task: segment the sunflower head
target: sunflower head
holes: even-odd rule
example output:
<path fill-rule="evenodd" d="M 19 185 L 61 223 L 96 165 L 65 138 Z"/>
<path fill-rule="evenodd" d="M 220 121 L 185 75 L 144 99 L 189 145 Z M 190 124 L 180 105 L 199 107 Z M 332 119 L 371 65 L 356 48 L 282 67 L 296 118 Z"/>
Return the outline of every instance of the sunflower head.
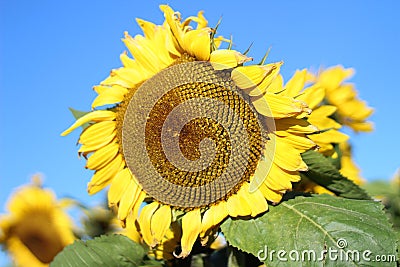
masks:
<path fill-rule="evenodd" d="M 283 193 L 292 188 L 292 183 L 300 180 L 298 171 L 308 169 L 299 154 L 314 147 L 315 143 L 307 137 L 307 133 L 315 132 L 316 128 L 303 119 L 311 111 L 305 102 L 275 89 L 282 62 L 254 65 L 243 65 L 253 59 L 231 48 L 219 49 L 223 37 L 215 37 L 216 30 L 208 27 L 202 12 L 184 20 L 168 6 L 161 6 L 166 21 L 160 26 L 143 20 L 137 20 L 145 35 L 132 37 L 126 32 L 124 41 L 133 59 L 125 51 L 121 56 L 123 67 L 113 70 L 107 78 L 94 88 L 98 95 L 92 104 L 93 110 L 76 121 L 63 135 L 86 123 L 90 124 L 81 134 L 79 139 L 80 147 L 78 153 L 87 159 L 87 168 L 96 171 L 88 186 L 89 193 L 95 193 L 110 185 L 108 196 L 109 205 L 117 210 L 118 218 L 127 225 L 137 222 L 143 240 L 152 247 L 160 243 L 173 225 L 178 224 L 182 233 L 180 238 L 182 250 L 178 257 L 188 256 L 197 238 L 207 239 L 227 216 L 249 218 L 264 212 L 268 209 L 267 201 L 280 202 Z"/>
<path fill-rule="evenodd" d="M 0 219 L 0 227 L 2 234 L 1 243 L 9 253 L 17 266 L 47 266 L 60 251 L 67 245 L 73 242 L 74 238 L 72 230 L 72 224 L 68 216 L 61 208 L 52 191 L 41 188 L 36 177 L 33 184 L 24 186 L 18 189 L 10 198 L 8 202 L 7 207 L 9 214 L 3 215 Z"/>

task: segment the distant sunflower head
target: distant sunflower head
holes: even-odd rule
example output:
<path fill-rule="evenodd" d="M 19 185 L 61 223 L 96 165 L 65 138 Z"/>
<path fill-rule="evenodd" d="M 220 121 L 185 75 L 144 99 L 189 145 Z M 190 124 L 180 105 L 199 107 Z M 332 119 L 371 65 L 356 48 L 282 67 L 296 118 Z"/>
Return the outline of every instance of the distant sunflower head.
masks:
<path fill-rule="evenodd" d="M 353 84 L 344 82 L 344 81 L 352 76 L 354 72 L 354 70 L 350 68 L 346 69 L 342 66 L 338 65 L 322 71 L 316 76 L 316 82 L 325 89 L 327 102 L 337 108 L 336 116 L 340 123 L 349 127 L 356 132 L 369 132 L 373 130 L 373 122 L 367 121 L 368 117 L 373 113 L 373 109 L 367 105 L 367 103 L 359 98 Z"/>
<path fill-rule="evenodd" d="M 283 193 L 291 189 L 291 183 L 300 180 L 298 171 L 308 169 L 299 154 L 316 146 L 304 133 L 315 131 L 315 127 L 301 119 L 311 111 L 305 102 L 287 95 L 279 94 L 272 89 L 282 62 L 244 66 L 251 58 L 230 48 L 220 49 L 222 37 L 215 37 L 216 30 L 208 27 L 202 12 L 184 20 L 168 6 L 161 6 L 166 22 L 160 26 L 143 20 L 137 20 L 145 35 L 132 37 L 126 32 L 124 42 L 133 58 L 124 53 L 120 56 L 124 66 L 111 72 L 110 76 L 93 89 L 99 94 L 92 104 L 93 110 L 77 120 L 63 135 L 86 123 L 90 125 L 81 133 L 79 154 L 87 158 L 87 168 L 96 171 L 87 188 L 90 194 L 95 193 L 110 185 L 108 196 L 109 205 L 118 209 L 118 218 L 128 224 L 137 222 L 144 241 L 151 246 L 157 246 L 175 221 L 179 221 L 182 232 L 179 257 L 187 256 L 199 235 L 205 241 L 209 235 L 227 216 L 238 217 L 253 217 L 269 209 L 266 201 L 279 202 Z M 140 209 L 144 200 L 147 204 Z"/>
<path fill-rule="evenodd" d="M 281 94 L 286 94 L 303 101 L 312 109 L 312 113 L 304 117 L 306 121 L 316 127 L 317 131 L 305 133 L 318 147 L 318 151 L 326 156 L 339 160 L 340 172 L 349 179 L 360 185 L 363 181 L 358 168 L 352 160 L 350 146 L 348 142 L 349 136 L 340 131 L 342 125 L 347 125 L 351 127 L 362 124 L 371 126 L 370 122 L 355 123 L 356 116 L 360 122 L 363 119 L 357 114 L 352 114 L 353 121 L 345 117 L 346 108 L 353 110 L 352 103 L 359 101 L 355 99 L 355 92 L 352 85 L 347 85 L 342 83 L 345 78 L 352 73 L 352 70 L 346 70 L 341 67 L 332 67 L 321 73 L 318 78 L 305 69 L 296 71 L 294 75 L 284 84 L 281 75 L 276 80 L 275 90 Z M 305 178 L 297 185 L 296 190 L 308 192 L 334 194 L 325 188 Z M 358 111 L 361 113 L 372 109 L 366 108 Z M 360 101 L 360 105 L 364 104 Z M 281 127 L 277 124 L 277 128 Z M 356 129 L 361 130 L 361 128 Z"/>
<path fill-rule="evenodd" d="M 15 192 L 11 197 L 7 206 L 9 213 L 0 217 L 0 229 L 3 234 L 1 238 L 1 243 L 9 253 L 17 266 L 47 266 L 60 251 L 66 246 L 74 241 L 74 236 L 72 230 L 72 223 L 69 217 L 62 209 L 56 199 L 52 191 L 42 189 L 39 184 L 34 184 L 22 187 Z"/>

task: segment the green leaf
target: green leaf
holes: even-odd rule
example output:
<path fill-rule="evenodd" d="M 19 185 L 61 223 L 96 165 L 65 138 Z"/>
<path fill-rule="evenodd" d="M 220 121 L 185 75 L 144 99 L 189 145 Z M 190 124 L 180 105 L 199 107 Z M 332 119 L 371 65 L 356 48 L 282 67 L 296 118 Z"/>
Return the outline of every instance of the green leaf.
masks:
<path fill-rule="evenodd" d="M 127 236 L 115 235 L 105 235 L 85 242 L 80 240 L 75 241 L 74 243 L 68 246 L 54 258 L 53 262 L 49 265 L 52 267 L 64 266 L 68 267 L 83 266 L 140 266 L 146 253 L 143 247 L 129 239 Z"/>
<path fill-rule="evenodd" d="M 81 111 L 77 110 L 70 107 L 69 109 L 72 114 L 76 120 L 77 120 L 87 114 L 91 112 Z M 84 130 L 86 128 L 91 124 L 87 123 L 86 123 L 81 126 Z"/>
<path fill-rule="evenodd" d="M 326 195 L 319 195 L 312 197 L 299 197 L 283 202 L 276 206 L 271 206 L 269 211 L 258 218 L 246 220 L 229 218 L 221 226 L 222 231 L 229 244 L 258 257 L 268 266 L 379 266 L 374 260 L 376 255 L 396 255 L 396 236 L 386 216 L 380 203 L 369 200 L 356 200 L 340 198 Z M 396 262 L 386 262 L 384 266 L 396 266 Z M 340 249 L 343 243 L 348 244 Z M 371 251 L 370 255 L 362 255 Z"/>
<path fill-rule="evenodd" d="M 372 198 L 368 195 L 365 191 L 348 179 L 342 175 L 337 168 L 333 165 L 329 159 L 325 157 L 321 154 L 315 151 L 310 150 L 302 154 L 303 161 L 308 165 L 308 171 L 301 173 L 306 177 L 316 183 L 328 189 L 337 195 L 345 198 L 358 199 L 363 199 L 367 200 Z"/>

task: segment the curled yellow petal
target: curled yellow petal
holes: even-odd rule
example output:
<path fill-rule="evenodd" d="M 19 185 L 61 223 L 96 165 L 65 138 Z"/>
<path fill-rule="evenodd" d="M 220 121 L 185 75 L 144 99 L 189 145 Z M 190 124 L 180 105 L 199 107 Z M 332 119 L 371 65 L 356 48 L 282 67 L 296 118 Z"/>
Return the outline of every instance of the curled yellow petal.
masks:
<path fill-rule="evenodd" d="M 265 198 L 273 203 L 278 203 L 281 201 L 282 197 L 282 196 L 284 192 L 281 192 L 270 189 L 264 182 L 260 187 L 259 189 Z"/>
<path fill-rule="evenodd" d="M 94 122 L 106 121 L 113 120 L 117 117 L 116 116 L 115 112 L 106 110 L 99 110 L 97 111 L 93 111 L 85 115 L 80 118 L 72 125 L 66 130 L 61 134 L 61 136 L 65 136 L 67 135 L 75 129 L 81 126 L 86 123 L 93 121 Z"/>
<path fill-rule="evenodd" d="M 242 194 L 244 195 L 251 210 L 251 216 L 254 217 L 268 210 L 268 205 L 265 199 L 262 194 L 259 190 L 257 190 L 251 193 L 249 191 L 250 188 L 248 183 L 244 183 L 242 186 L 241 191 L 242 189 Z"/>
<path fill-rule="evenodd" d="M 238 87 L 244 90 L 253 89 L 263 81 L 268 75 L 272 75 L 276 69 L 282 65 L 282 61 L 278 63 L 273 63 L 262 66 L 258 65 L 244 66 L 240 66 L 236 68 L 232 71 L 231 76 L 235 83 Z"/>
<path fill-rule="evenodd" d="M 211 45 L 210 39 L 211 29 L 209 28 L 198 29 L 189 31 L 184 35 L 183 40 L 183 47 L 186 52 L 201 61 L 206 61 L 210 59 Z"/>
<path fill-rule="evenodd" d="M 102 121 L 91 125 L 84 130 L 81 134 L 78 142 L 82 144 L 88 145 L 92 145 L 100 143 L 102 143 L 104 139 L 112 135 L 116 128 L 116 122 L 114 121 Z"/>
<path fill-rule="evenodd" d="M 123 220 L 124 220 L 131 210 L 135 203 L 139 195 L 142 190 L 142 188 L 137 185 L 133 180 L 131 175 L 129 182 L 124 191 L 120 199 L 118 210 L 118 219 Z"/>
<path fill-rule="evenodd" d="M 170 226 L 171 222 L 171 209 L 169 205 L 162 205 L 154 214 L 151 219 L 151 230 L 153 238 L 153 242 L 149 246 L 153 247 L 156 245 L 162 240 Z"/>
<path fill-rule="evenodd" d="M 109 184 L 112 179 L 120 170 L 122 170 L 124 163 L 121 155 L 117 155 L 110 163 L 103 168 L 99 170 L 96 171 L 91 180 L 88 184 L 88 193 L 90 194 L 94 194 Z"/>
<path fill-rule="evenodd" d="M 354 70 L 350 68 L 346 69 L 342 66 L 338 65 L 327 69 L 321 72 L 318 78 L 319 82 L 329 91 L 329 90 L 333 90 L 338 87 L 342 82 L 343 80 L 348 78 L 352 76 L 354 74 Z"/>
<path fill-rule="evenodd" d="M 322 102 L 325 96 L 325 89 L 322 87 L 317 85 L 313 85 L 309 87 L 308 87 L 303 93 L 299 95 L 296 99 L 303 101 L 308 104 L 308 106 L 312 109 L 313 109 Z"/>
<path fill-rule="evenodd" d="M 347 141 L 349 138 L 349 136 L 334 129 L 332 129 L 321 133 L 308 135 L 308 137 L 312 140 L 317 143 L 341 143 Z"/>
<path fill-rule="evenodd" d="M 222 222 L 228 215 L 227 207 L 227 203 L 224 201 L 222 201 L 217 204 L 210 207 L 207 210 L 204 214 L 202 220 L 202 227 L 200 235 L 200 237 L 204 237 L 207 231 Z"/>
<path fill-rule="evenodd" d="M 138 221 L 143 238 L 146 243 L 150 246 L 153 242 L 153 236 L 151 232 L 151 219 L 153 215 L 159 206 L 159 202 L 153 202 L 149 204 L 145 206 L 144 206 L 140 213 L 138 220 Z"/>
<path fill-rule="evenodd" d="M 282 138 L 277 138 L 276 141 L 276 147 L 274 164 L 275 163 L 283 169 L 290 171 L 299 171 L 297 170 L 305 171 L 308 169 L 306 164 L 303 161 L 299 151 L 292 146 L 288 143 Z"/>
<path fill-rule="evenodd" d="M 270 93 L 266 93 L 263 97 L 259 97 L 252 101 L 256 110 L 261 114 L 268 117 L 281 118 L 285 118 L 295 116 L 300 114 L 304 112 L 311 112 L 306 103 L 295 99 L 291 97 L 274 94 Z"/>
<path fill-rule="evenodd" d="M 110 188 L 108 192 L 108 200 L 109 206 L 115 206 L 121 199 L 127 187 L 129 186 L 130 182 L 131 176 L 130 172 L 128 168 L 125 168 L 120 171 L 117 174 L 114 178 L 113 182 L 111 184 Z"/>
<path fill-rule="evenodd" d="M 146 38 L 151 39 L 149 40 L 153 39 L 153 38 L 155 34 L 156 25 L 154 23 L 147 21 L 146 21 L 142 19 L 136 18 L 136 21 L 137 23 L 141 28 Z"/>
<path fill-rule="evenodd" d="M 180 26 L 179 18 L 177 18 L 174 11 L 170 6 L 166 5 L 161 5 L 159 6 L 163 13 L 167 23 L 171 30 L 172 34 L 172 35 L 176 40 L 177 45 L 178 47 L 182 47 L 183 41 L 183 34 L 184 34 Z"/>
<path fill-rule="evenodd" d="M 115 143 L 110 143 L 92 154 L 87 161 L 86 168 L 94 170 L 97 170 L 102 168 L 106 165 L 117 155 L 119 148 L 119 144 Z"/>
<path fill-rule="evenodd" d="M 202 228 L 201 220 L 201 216 L 200 209 L 194 209 L 194 210 L 187 212 L 182 218 L 182 232 L 181 245 L 182 249 L 181 253 L 176 257 L 180 258 L 184 258 L 187 257 L 190 253 L 196 240 L 200 233 Z"/>
<path fill-rule="evenodd" d="M 294 97 L 300 94 L 301 91 L 304 87 L 306 81 L 307 71 L 306 69 L 300 70 L 302 71 L 297 70 L 290 80 L 286 83 L 285 87 L 286 91 L 285 93 L 290 96 Z"/>
<path fill-rule="evenodd" d="M 233 68 L 248 61 L 250 61 L 253 59 L 250 57 L 248 57 L 235 50 L 221 49 L 212 52 L 210 56 L 210 61 L 212 65 L 215 70 L 220 70 Z"/>

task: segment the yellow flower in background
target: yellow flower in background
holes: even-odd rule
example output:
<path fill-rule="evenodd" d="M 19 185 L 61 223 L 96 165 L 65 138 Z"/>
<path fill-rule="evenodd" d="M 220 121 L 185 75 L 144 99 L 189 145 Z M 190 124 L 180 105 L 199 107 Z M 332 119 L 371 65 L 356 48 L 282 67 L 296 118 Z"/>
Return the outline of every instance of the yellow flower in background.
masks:
<path fill-rule="evenodd" d="M 281 94 L 290 96 L 305 102 L 312 111 L 312 113 L 305 117 L 308 122 L 317 128 L 318 132 L 308 132 L 308 137 L 318 145 L 318 151 L 325 155 L 330 156 L 334 154 L 334 149 L 333 144 L 347 141 L 349 137 L 345 134 L 339 131 L 342 125 L 330 117 L 336 112 L 337 108 L 334 106 L 325 104 L 324 100 L 326 96 L 324 88 L 320 84 L 316 83 L 310 84 L 310 81 L 314 78 L 304 69 L 300 71 L 296 71 L 292 78 L 283 86 L 283 78 L 277 79 L 278 82 L 273 84 L 271 89 Z"/>
<path fill-rule="evenodd" d="M 366 102 L 359 99 L 353 84 L 343 82 L 354 74 L 354 70 L 350 68 L 346 69 L 339 65 L 340 66 L 334 66 L 320 72 L 316 78 L 316 82 L 325 89 L 326 97 L 327 102 L 337 108 L 337 112 L 336 113 L 338 121 L 342 124 L 348 126 L 357 132 L 369 132 L 373 130 L 373 124 L 366 119 L 373 113 L 373 109 L 367 106 Z"/>
<path fill-rule="evenodd" d="M 364 179 L 362 178 L 360 174 L 360 170 L 355 163 L 352 158 L 352 153 L 350 144 L 347 142 L 345 142 L 338 145 L 341 152 L 341 159 L 340 164 L 341 166 L 340 171 L 342 175 L 343 175 L 354 182 L 355 184 L 360 185 L 364 183 Z"/>
<path fill-rule="evenodd" d="M 38 267 L 47 266 L 62 249 L 74 241 L 74 235 L 72 231 L 72 222 L 68 216 L 61 207 L 61 203 L 57 200 L 53 192 L 47 189 L 41 188 L 38 178 L 33 178 L 37 180 L 33 184 L 24 186 L 18 189 L 10 198 L 7 205 L 9 213 L 0 217 L 0 229 L 2 233 L 0 237 L 0 242 L 8 252 L 12 258 L 16 266 L 27 266 Z"/>
<path fill-rule="evenodd" d="M 124 42 L 133 58 L 124 53 L 120 57 L 124 67 L 112 70 L 111 75 L 93 89 L 99 94 L 92 104 L 93 110 L 79 119 L 61 135 L 65 135 L 86 123 L 91 124 L 81 133 L 79 154 L 87 158 L 87 168 L 96 171 L 88 185 L 88 193 L 94 194 L 109 185 L 108 200 L 110 206 L 118 210 L 118 219 L 124 222 L 128 230 L 137 222 L 142 237 L 149 246 L 155 247 L 167 237 L 172 225 L 179 221 L 181 252 L 177 257 L 187 257 L 199 235 L 204 243 L 226 217 L 253 217 L 268 210 L 267 201 L 278 203 L 286 191 L 292 189 L 292 183 L 301 180 L 298 171 L 308 170 L 299 154 L 314 147 L 315 143 L 305 135 L 315 132 L 316 128 L 302 119 L 311 111 L 305 102 L 268 89 L 278 76 L 281 63 L 242 66 L 252 58 L 233 49 L 218 49 L 223 37 L 214 37 L 215 29 L 207 27 L 208 23 L 201 12 L 184 20 L 168 6 L 161 5 L 166 20 L 161 26 L 140 19 L 136 20 L 145 34 L 132 37 L 126 32 Z"/>
<path fill-rule="evenodd" d="M 316 80 L 314 76 L 305 69 L 296 71 L 292 78 L 284 85 L 283 80 L 281 76 L 271 85 L 271 89 L 282 94 L 289 95 L 297 99 L 304 101 L 312 111 L 311 115 L 306 116 L 306 120 L 318 129 L 319 133 L 309 133 L 307 136 L 318 145 L 318 151 L 326 156 L 336 158 L 339 156 L 333 146 L 337 145 L 341 153 L 340 164 L 341 165 L 340 172 L 349 179 L 357 184 L 361 184 L 363 180 L 360 175 L 360 171 L 353 161 L 351 155 L 350 146 L 347 142 L 349 138 L 345 133 L 340 132 L 342 120 L 336 121 L 339 117 L 334 115 L 341 110 L 346 110 L 347 106 L 353 104 L 345 101 L 341 104 L 327 100 L 329 91 L 332 95 L 333 88 L 338 88 L 343 78 L 347 76 L 346 71 L 338 67 L 328 69 L 326 74 L 321 74 L 322 80 Z M 334 194 L 325 188 L 305 179 L 297 189 L 303 191 L 308 192 Z M 344 87 L 349 85 L 340 85 Z M 343 74 L 340 77 L 339 73 Z"/>

